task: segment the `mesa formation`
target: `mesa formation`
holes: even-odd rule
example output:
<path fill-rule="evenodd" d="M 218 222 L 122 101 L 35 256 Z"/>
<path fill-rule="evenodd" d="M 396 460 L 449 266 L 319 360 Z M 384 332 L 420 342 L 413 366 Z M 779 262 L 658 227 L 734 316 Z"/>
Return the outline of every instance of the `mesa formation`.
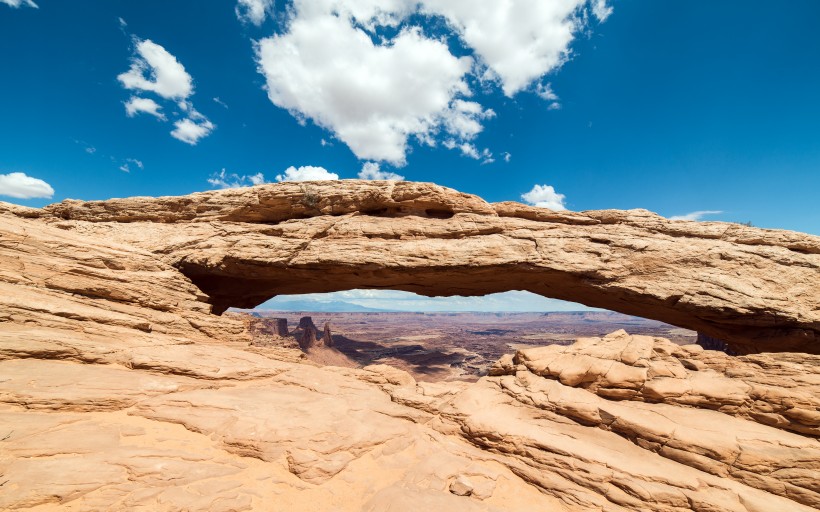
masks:
<path fill-rule="evenodd" d="M 560 212 L 512 203 L 488 204 L 480 198 L 428 183 L 342 181 L 267 185 L 173 197 L 61 202 L 39 210 L 0 203 L 0 510 L 319 510 L 794 511 L 820 509 L 820 237 L 725 223 L 674 222 L 644 210 Z M 622 313 L 609 320 L 626 323 L 611 332 L 562 333 L 561 340 L 504 334 L 504 323 L 476 323 L 461 360 L 432 361 L 446 370 L 429 379 L 417 370 L 429 362 L 398 351 L 391 362 L 387 345 L 365 346 L 351 319 L 287 318 L 286 325 L 231 310 L 253 308 L 274 295 L 336 291 L 358 288 L 396 289 L 427 295 L 477 295 L 519 289 Z M 410 322 L 400 345 L 442 351 L 428 331 L 414 333 Z M 641 330 L 623 314 L 652 320 L 654 332 Z M 491 350 L 477 346 L 482 335 L 501 339 Z"/>

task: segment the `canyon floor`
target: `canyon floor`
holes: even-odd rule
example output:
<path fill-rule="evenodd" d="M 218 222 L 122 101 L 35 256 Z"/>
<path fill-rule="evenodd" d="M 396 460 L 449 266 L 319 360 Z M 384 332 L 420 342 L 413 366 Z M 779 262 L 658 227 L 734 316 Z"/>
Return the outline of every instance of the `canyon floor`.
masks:
<path fill-rule="evenodd" d="M 302 317 L 308 316 L 319 326 L 328 325 L 332 334 L 332 346 L 350 360 L 332 362 L 349 366 L 366 366 L 374 364 L 385 364 L 407 371 L 417 380 L 431 382 L 450 380 L 474 381 L 487 374 L 491 366 L 502 356 L 523 348 L 556 344 L 569 346 L 579 337 L 600 336 L 622 329 L 634 334 L 664 337 L 680 345 L 696 343 L 696 332 L 652 320 L 605 311 L 553 312 L 543 313 L 429 312 L 415 313 L 393 312 L 290 312 L 259 309 L 243 312 L 269 324 L 275 319 L 284 319 L 294 329 Z M 264 340 L 256 339 L 256 344 L 266 344 Z M 318 362 L 324 362 L 320 354 L 316 358 Z"/>

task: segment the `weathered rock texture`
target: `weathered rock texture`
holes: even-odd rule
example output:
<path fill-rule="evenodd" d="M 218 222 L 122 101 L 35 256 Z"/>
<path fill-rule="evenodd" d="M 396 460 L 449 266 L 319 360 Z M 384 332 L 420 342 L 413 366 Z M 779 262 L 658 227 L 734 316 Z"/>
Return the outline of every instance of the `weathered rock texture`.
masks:
<path fill-rule="evenodd" d="M 245 280 L 240 288 L 254 284 L 251 275 L 267 276 L 257 284 L 274 287 L 274 275 L 285 286 L 332 287 L 319 270 L 335 260 L 370 284 L 381 274 L 389 287 L 431 289 L 430 276 L 455 276 L 456 292 L 472 274 L 476 289 L 500 286 L 490 254 L 478 252 L 459 269 L 447 259 L 467 257 L 459 246 L 492 247 L 496 258 L 520 258 L 547 275 L 544 282 L 604 294 L 630 289 L 648 305 L 663 279 L 621 276 L 611 285 L 593 280 L 586 284 L 570 271 L 572 254 L 580 256 L 579 269 L 598 261 L 583 250 L 588 235 L 569 236 L 590 217 L 504 205 L 519 217 L 497 216 L 487 204 L 430 185 L 336 184 L 364 204 L 367 191 L 400 199 L 383 215 L 422 214 L 428 217 L 375 217 L 337 206 L 338 217 L 320 216 L 267 226 L 217 217 L 275 218 L 279 208 L 306 215 L 325 204 L 319 185 L 304 185 L 303 202 L 242 204 L 250 195 L 301 189 L 296 185 L 151 201 L 127 214 L 121 203 L 67 204 L 42 211 L 0 205 L 0 510 L 299 511 L 505 510 L 606 511 L 804 511 L 820 509 L 820 357 L 806 354 L 766 353 L 738 357 L 621 332 L 564 346 L 527 349 L 499 360 L 491 375 L 477 382 L 423 383 L 392 367 L 336 368 L 306 364 L 299 350 L 251 346 L 247 323 L 236 315 L 210 315 L 209 299 L 180 269 L 189 265 Z M 746 231 L 701 240 L 690 233 L 716 227 L 670 223 L 648 214 L 612 214 L 634 219 L 600 230 L 620 241 L 607 250 L 622 251 L 627 231 L 659 244 L 632 251 L 666 254 L 669 275 L 706 266 L 705 260 L 674 260 L 690 244 L 716 247 L 736 259 L 716 259 L 714 270 L 683 304 L 684 318 L 706 311 L 710 324 L 752 328 L 751 303 L 773 314 L 769 333 L 782 334 L 754 347 L 782 348 L 792 342 L 786 330 L 814 330 L 817 299 L 815 288 L 783 284 L 811 278 L 817 268 L 812 238 L 790 233 Z M 402 276 L 397 265 L 407 261 L 407 223 L 415 223 L 417 263 Z M 763 288 L 730 292 L 729 267 Z M 521 262 L 509 266 L 511 275 L 539 275 Z M 794 305 L 779 301 L 788 286 L 794 286 Z M 548 271 L 543 254 L 550 254 L 562 272 Z M 75 211 L 88 213 L 86 220 L 57 220 Z M 369 233 L 376 242 L 352 259 Z M 631 263 L 614 258 L 615 278 Z M 446 207 L 473 211 L 444 219 Z M 265 274 L 268 263 L 280 261 L 278 274 Z M 328 225 L 324 236 L 313 238 L 319 223 Z M 556 250 L 559 231 L 567 252 Z M 209 222 L 189 222 L 201 213 Z M 391 226 L 398 238 L 384 238 Z M 709 301 L 696 291 L 710 289 Z M 676 228 L 689 235 L 669 235 Z"/>
<path fill-rule="evenodd" d="M 59 228 L 137 247 L 159 256 L 164 264 L 181 270 L 203 292 L 218 314 L 230 306 L 251 307 L 277 294 L 324 292 L 358 288 L 390 288 L 430 295 L 475 295 L 517 289 L 671 323 L 728 342 L 736 352 L 789 351 L 820 353 L 820 238 L 794 232 L 758 229 L 730 223 L 671 221 L 644 210 L 618 211 L 558 212 L 512 203 L 488 204 L 479 198 L 427 183 L 343 181 L 281 184 L 194 194 L 182 197 L 116 199 L 102 202 L 65 201 L 39 210 L 17 210 L 18 215 L 36 217 Z"/>

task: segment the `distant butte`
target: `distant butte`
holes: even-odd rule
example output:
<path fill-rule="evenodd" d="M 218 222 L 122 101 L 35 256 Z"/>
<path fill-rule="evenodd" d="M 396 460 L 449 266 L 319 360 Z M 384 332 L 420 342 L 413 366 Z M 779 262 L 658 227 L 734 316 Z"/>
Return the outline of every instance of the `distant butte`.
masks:
<path fill-rule="evenodd" d="M 285 183 L 193 194 L 181 197 L 133 198 L 86 202 L 67 200 L 38 210 L 15 208 L 16 213 L 63 229 L 143 248 L 186 275 L 202 292 L 217 314 L 231 307 L 252 307 L 276 295 L 367 288 L 403 290 L 430 296 L 479 295 L 516 289 L 661 321 L 698 331 L 724 343 L 734 353 L 781 351 L 820 353 L 820 238 L 795 232 L 754 228 L 731 223 L 672 221 L 644 210 L 554 211 L 509 202 L 489 204 L 480 198 L 428 183 L 342 180 L 330 182 Z"/>

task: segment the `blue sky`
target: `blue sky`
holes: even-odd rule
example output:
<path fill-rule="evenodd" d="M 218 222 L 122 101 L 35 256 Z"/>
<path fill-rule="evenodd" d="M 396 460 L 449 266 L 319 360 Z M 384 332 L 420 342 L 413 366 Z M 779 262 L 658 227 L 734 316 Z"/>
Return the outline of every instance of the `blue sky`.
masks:
<path fill-rule="evenodd" d="M 36 207 L 66 198 L 99 199 L 137 195 L 174 195 L 232 185 L 310 177 L 402 176 L 413 181 L 431 181 L 495 201 L 515 200 L 574 210 L 646 208 L 662 215 L 741 222 L 820 234 L 820 38 L 816 29 L 820 2 L 593 0 L 471 0 L 276 0 L 107 0 L 0 0 L 0 199 Z"/>

